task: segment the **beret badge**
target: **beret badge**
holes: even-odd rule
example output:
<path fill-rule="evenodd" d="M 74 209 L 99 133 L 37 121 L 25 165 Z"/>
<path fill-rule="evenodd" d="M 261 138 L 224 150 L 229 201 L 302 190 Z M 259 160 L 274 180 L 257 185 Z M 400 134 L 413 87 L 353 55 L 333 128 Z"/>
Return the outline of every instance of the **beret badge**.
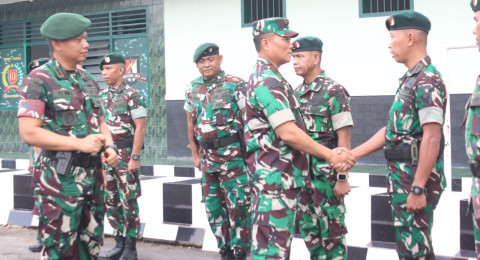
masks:
<path fill-rule="evenodd" d="M 388 20 L 390 26 L 394 26 L 395 25 L 395 21 L 394 17 L 390 17 Z"/>

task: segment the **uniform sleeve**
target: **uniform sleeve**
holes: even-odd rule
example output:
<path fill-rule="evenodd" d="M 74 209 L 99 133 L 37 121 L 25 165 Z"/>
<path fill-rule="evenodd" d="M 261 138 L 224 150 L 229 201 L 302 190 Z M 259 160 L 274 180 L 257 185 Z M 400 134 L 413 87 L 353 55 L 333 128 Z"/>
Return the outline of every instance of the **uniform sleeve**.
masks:
<path fill-rule="evenodd" d="M 331 93 L 330 97 L 329 112 L 332 122 L 333 129 L 336 130 L 348 126 L 353 126 L 353 120 L 351 115 L 350 104 L 350 96 L 344 87 L 340 86 L 342 85 L 335 84 L 332 88 L 330 92 Z"/>
<path fill-rule="evenodd" d="M 427 123 L 437 123 L 442 125 L 444 121 L 444 111 L 443 111 L 445 96 L 444 85 L 435 84 L 426 84 L 418 85 L 415 94 L 415 100 L 419 115 L 420 124 L 423 125 Z"/>
<path fill-rule="evenodd" d="M 47 102 L 46 97 L 47 92 L 43 80 L 42 80 L 34 75 L 31 76 L 28 76 L 23 80 L 20 95 L 17 117 L 30 117 L 39 119 L 43 118 L 45 110 L 45 106 Z"/>
<path fill-rule="evenodd" d="M 129 109 L 131 113 L 132 119 L 133 120 L 147 116 L 145 101 L 143 97 L 140 93 L 136 92 L 134 92 L 134 93 L 131 97 L 128 103 Z"/>
<path fill-rule="evenodd" d="M 185 88 L 185 97 L 184 110 L 189 113 L 192 113 L 193 109 L 192 108 L 192 104 L 190 99 L 192 88 L 192 84 L 187 84 L 187 86 Z"/>
<path fill-rule="evenodd" d="M 246 84 L 243 80 L 238 83 L 234 93 L 234 98 L 240 110 L 241 110 L 245 108 L 245 98 Z"/>
<path fill-rule="evenodd" d="M 286 87 L 282 83 L 277 80 L 269 78 L 262 84 L 257 87 L 255 91 L 255 95 L 258 103 L 260 107 L 263 111 L 273 129 L 286 122 L 296 120 L 291 110 L 291 105 L 288 100 L 288 92 Z"/>

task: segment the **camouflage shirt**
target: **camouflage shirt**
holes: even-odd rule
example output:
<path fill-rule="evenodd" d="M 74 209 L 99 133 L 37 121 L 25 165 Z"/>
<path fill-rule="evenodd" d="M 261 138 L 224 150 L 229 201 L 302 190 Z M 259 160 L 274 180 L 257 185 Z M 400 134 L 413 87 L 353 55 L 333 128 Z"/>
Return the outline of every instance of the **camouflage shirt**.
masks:
<path fill-rule="evenodd" d="M 243 133 L 244 122 L 241 111 L 245 106 L 245 81 L 239 78 L 220 71 L 219 75 L 214 79 L 207 81 L 201 76 L 189 83 L 186 89 L 186 96 L 184 108 L 187 112 L 192 113 L 192 121 L 194 125 L 194 134 L 199 142 L 214 140 Z M 231 144 L 217 149 L 200 149 L 201 165 L 202 172 L 217 172 L 244 167 L 244 161 L 241 152 L 240 142 L 235 142 Z"/>
<path fill-rule="evenodd" d="M 386 147 L 392 144 L 399 145 L 410 144 L 421 142 L 423 134 L 422 125 L 429 123 L 437 123 L 443 126 L 444 122 L 447 100 L 446 88 L 440 74 L 432 64 L 429 56 L 426 56 L 410 70 L 400 79 L 400 86 L 397 91 L 394 101 L 389 112 L 389 118 L 386 129 Z M 398 162 L 388 162 L 389 174 L 389 182 L 388 191 L 395 193 L 409 193 L 411 184 L 414 179 L 410 163 Z M 440 147 L 440 152 L 433 168 L 426 186 L 427 192 L 434 193 L 441 192 L 446 186 L 446 181 L 443 168 L 443 147 Z"/>
<path fill-rule="evenodd" d="M 284 123 L 292 121 L 300 128 L 305 131 L 305 127 L 299 106 L 291 86 L 271 63 L 259 57 L 247 84 L 246 117 L 245 140 L 247 144 L 246 163 L 252 189 L 256 192 L 261 191 L 286 190 L 305 186 L 305 178 L 308 178 L 308 160 L 306 154 L 295 149 L 287 144 L 275 133 L 274 129 Z"/>
<path fill-rule="evenodd" d="M 115 88 L 108 88 L 103 90 L 100 95 L 103 100 L 105 108 L 104 112 L 105 114 L 105 119 L 111 133 L 114 143 L 127 140 L 133 143 L 133 139 L 135 131 L 135 125 L 133 121 L 138 118 L 146 117 L 147 115 L 145 102 L 142 95 L 140 94 L 134 89 L 126 85 L 124 81 L 122 84 Z"/>
<path fill-rule="evenodd" d="M 469 99 L 466 106 L 466 119 L 464 127 L 465 128 L 466 152 L 470 162 L 480 162 L 480 95 L 480 76 L 479 76 L 473 93 Z M 472 188 L 471 192 L 472 202 L 475 210 L 474 211 L 476 218 L 480 218 L 480 179 L 474 177 L 472 183 Z"/>
<path fill-rule="evenodd" d="M 42 120 L 42 128 L 66 136 L 84 137 L 90 134 L 96 134 L 100 133 L 99 125 L 103 110 L 98 86 L 91 75 L 83 69 L 77 69 L 73 71 L 67 71 L 58 64 L 56 60 L 53 59 L 30 73 L 23 81 L 19 100 L 18 117 L 30 117 Z M 44 194 L 70 196 L 78 196 L 88 194 L 93 190 L 90 186 L 95 185 L 95 181 L 101 181 L 101 176 L 97 178 L 94 165 L 89 169 L 78 167 L 72 167 L 67 175 L 59 175 L 55 173 L 55 168 L 51 166 L 51 159 L 40 155 L 34 170 L 43 172 L 40 182 L 40 191 Z"/>
<path fill-rule="evenodd" d="M 298 99 L 303 116 L 307 133 L 313 139 L 317 142 L 332 149 L 331 144 L 337 147 L 338 143 L 338 138 L 335 131 L 346 126 L 353 126 L 353 122 L 350 110 L 350 96 L 344 87 L 334 81 L 325 75 L 324 71 L 312 82 L 308 84 L 304 83 L 299 86 L 296 90 L 296 95 Z M 315 175 L 321 175 L 333 173 L 326 160 L 311 156 L 311 161 L 312 169 Z"/>

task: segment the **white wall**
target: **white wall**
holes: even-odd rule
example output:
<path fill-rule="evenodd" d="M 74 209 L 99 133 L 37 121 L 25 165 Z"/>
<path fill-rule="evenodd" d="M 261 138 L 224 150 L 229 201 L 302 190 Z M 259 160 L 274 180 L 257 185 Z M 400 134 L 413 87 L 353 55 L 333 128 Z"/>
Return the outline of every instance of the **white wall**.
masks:
<path fill-rule="evenodd" d="M 388 47 L 389 35 L 385 27 L 386 17 L 359 18 L 358 0 L 286 0 L 287 17 L 290 21 L 290 28 L 300 33 L 300 36 L 314 35 L 321 38 L 324 43 L 322 67 L 328 75 L 345 86 L 352 96 L 369 95 L 393 95 L 398 86 L 398 80 L 406 70 L 404 66 L 395 62 L 391 57 Z M 192 60 L 193 53 L 198 45 L 205 42 L 214 42 L 220 46 L 220 52 L 224 55 L 223 68 L 227 72 L 247 79 L 256 60 L 256 53 L 252 41 L 251 28 L 241 28 L 241 0 L 165 0 L 165 47 L 167 100 L 184 100 L 184 86 L 199 74 Z M 432 21 L 432 29 L 429 35 L 428 51 L 433 61 L 446 80 L 449 93 L 469 93 L 473 88 L 476 76 L 480 71 L 480 57 L 475 46 L 475 40 L 472 30 L 474 25 L 472 12 L 469 5 L 470 0 L 415 0 L 414 9 L 426 15 Z M 280 71 L 295 88 L 302 80 L 293 72 L 291 63 L 282 66 Z M 471 46 L 466 49 L 453 49 L 459 46 Z"/>

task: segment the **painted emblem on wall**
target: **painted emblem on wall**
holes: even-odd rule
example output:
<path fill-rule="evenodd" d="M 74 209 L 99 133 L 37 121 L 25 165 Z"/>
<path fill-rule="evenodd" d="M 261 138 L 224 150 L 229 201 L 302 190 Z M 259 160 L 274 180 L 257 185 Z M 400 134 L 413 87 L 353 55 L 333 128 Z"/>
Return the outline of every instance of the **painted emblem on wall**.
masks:
<path fill-rule="evenodd" d="M 24 77 L 22 68 L 17 64 L 8 64 L 4 69 L 2 73 L 2 81 L 4 88 L 4 93 L 7 93 L 13 91 L 18 92 L 20 91 L 20 87 L 19 85 L 23 78 Z"/>
<path fill-rule="evenodd" d="M 128 85 L 132 86 L 136 85 L 139 81 L 146 82 L 148 81 L 147 75 L 141 74 L 140 67 L 140 60 L 138 56 L 129 56 L 131 57 L 126 57 L 126 73 L 123 77 L 127 83 Z"/>

